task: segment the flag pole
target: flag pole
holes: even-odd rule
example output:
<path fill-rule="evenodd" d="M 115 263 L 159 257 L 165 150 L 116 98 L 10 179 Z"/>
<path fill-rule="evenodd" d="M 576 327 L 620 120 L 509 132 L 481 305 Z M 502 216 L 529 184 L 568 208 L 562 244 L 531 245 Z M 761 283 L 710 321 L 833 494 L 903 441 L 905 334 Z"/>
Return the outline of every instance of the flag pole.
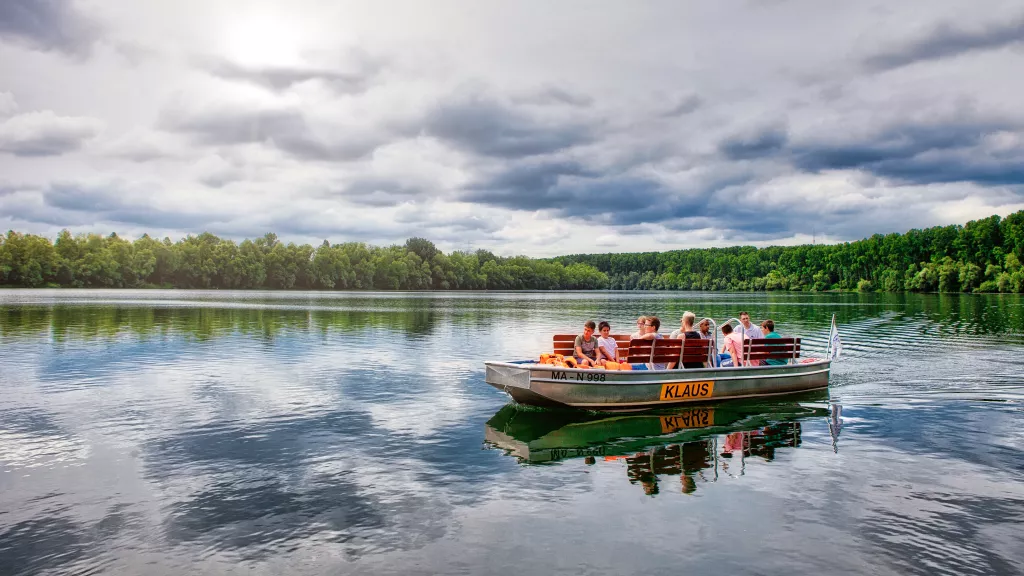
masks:
<path fill-rule="evenodd" d="M 835 326 L 835 313 L 833 313 L 829 331 L 827 349 L 826 354 L 826 358 L 831 358 L 832 340 L 832 330 Z"/>

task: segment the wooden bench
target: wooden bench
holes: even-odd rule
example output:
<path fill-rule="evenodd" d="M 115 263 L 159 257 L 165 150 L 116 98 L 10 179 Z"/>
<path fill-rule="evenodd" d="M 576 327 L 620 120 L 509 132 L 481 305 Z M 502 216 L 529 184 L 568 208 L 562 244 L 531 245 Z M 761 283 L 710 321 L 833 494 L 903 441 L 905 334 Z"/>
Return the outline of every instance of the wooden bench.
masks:
<path fill-rule="evenodd" d="M 647 340 L 641 339 L 631 340 L 626 360 L 629 363 L 676 364 L 676 368 L 681 367 L 680 363 L 705 363 L 709 361 L 709 354 L 711 347 L 711 340 L 691 338 L 689 339 L 665 339 Z"/>
<path fill-rule="evenodd" d="M 660 364 L 679 363 L 681 351 L 683 363 L 703 363 L 708 362 L 711 348 L 711 340 L 689 338 L 685 340 L 685 348 L 683 339 L 666 339 L 648 340 L 642 339 L 632 340 L 629 335 L 614 334 L 609 335 L 616 340 L 618 360 L 633 363 L 651 363 Z M 553 336 L 552 348 L 554 353 L 568 357 L 573 356 L 576 334 L 557 334 Z M 652 361 L 652 342 L 653 346 L 654 358 Z"/>
<path fill-rule="evenodd" d="M 742 354 L 744 361 L 744 365 L 759 361 L 770 360 L 779 360 L 794 361 L 800 357 L 801 338 L 766 338 L 764 339 L 752 339 L 744 340 Z"/>
<path fill-rule="evenodd" d="M 574 355 L 574 344 L 577 334 L 557 334 L 553 336 L 552 348 L 554 353 L 568 357 Z M 623 359 L 626 357 L 630 343 L 630 335 L 614 334 L 609 335 L 616 340 L 618 359 Z"/>

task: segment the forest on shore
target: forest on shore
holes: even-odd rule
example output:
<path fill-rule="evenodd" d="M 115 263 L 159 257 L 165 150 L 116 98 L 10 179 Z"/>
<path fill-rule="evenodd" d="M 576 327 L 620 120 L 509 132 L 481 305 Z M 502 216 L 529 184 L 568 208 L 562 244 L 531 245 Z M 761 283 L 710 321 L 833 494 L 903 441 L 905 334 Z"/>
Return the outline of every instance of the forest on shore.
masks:
<path fill-rule="evenodd" d="M 839 244 L 691 249 L 660 252 L 571 255 L 548 259 L 497 256 L 487 250 L 443 252 L 427 239 L 411 238 L 403 245 L 380 247 L 357 242 L 313 245 L 281 242 L 274 233 L 238 243 L 205 232 L 175 241 L 144 236 L 132 241 L 112 235 L 60 233 L 56 239 L 10 231 L 0 238 L 0 286 L 33 287 L 187 288 L 357 290 L 557 290 L 612 289 L 620 290 L 805 291 L 846 290 L 900 292 L 1024 292 L 1024 210 L 1005 217 L 994 216 L 960 225 L 941 226 L 873 237 Z"/>

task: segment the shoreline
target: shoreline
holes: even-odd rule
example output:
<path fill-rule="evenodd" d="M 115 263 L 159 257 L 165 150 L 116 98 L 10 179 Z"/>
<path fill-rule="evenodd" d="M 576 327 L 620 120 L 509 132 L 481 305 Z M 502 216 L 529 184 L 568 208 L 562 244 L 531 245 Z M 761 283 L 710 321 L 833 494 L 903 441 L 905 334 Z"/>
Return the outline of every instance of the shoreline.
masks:
<path fill-rule="evenodd" d="M 26 286 L 0 285 L 0 290 L 23 291 L 42 291 L 46 290 L 63 291 L 89 290 L 106 291 L 164 291 L 207 292 L 265 292 L 288 293 L 312 292 L 325 294 L 338 293 L 417 293 L 421 294 L 482 293 L 604 293 L 627 294 L 665 294 L 678 293 L 731 294 L 878 294 L 901 295 L 915 294 L 950 295 L 1021 295 L 1016 292 L 949 292 L 927 291 L 907 291 L 891 292 L 879 290 L 868 291 L 848 290 L 660 290 L 568 289 L 530 289 L 508 290 L 473 289 L 461 290 L 457 289 L 439 290 L 434 289 L 424 290 L 410 289 L 406 290 L 378 289 L 345 289 L 339 290 L 275 288 L 229 288 L 209 287 L 205 288 L 160 286 L 124 287 Z"/>

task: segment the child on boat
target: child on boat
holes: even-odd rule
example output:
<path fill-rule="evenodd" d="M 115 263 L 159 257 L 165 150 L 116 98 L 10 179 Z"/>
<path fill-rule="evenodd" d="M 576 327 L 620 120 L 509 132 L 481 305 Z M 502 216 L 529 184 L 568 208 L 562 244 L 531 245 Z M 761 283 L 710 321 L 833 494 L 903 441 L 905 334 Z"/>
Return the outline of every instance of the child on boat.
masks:
<path fill-rule="evenodd" d="M 645 331 L 638 337 L 632 339 L 656 340 L 665 338 L 657 331 L 660 329 L 660 319 L 656 316 L 648 316 L 644 325 Z M 632 364 L 631 367 L 634 370 L 662 370 L 671 369 L 675 366 L 675 362 L 669 363 L 660 363 Z"/>
<path fill-rule="evenodd" d="M 602 366 L 609 361 L 614 362 L 618 361 L 617 347 L 618 345 L 615 339 L 610 336 L 610 325 L 607 321 L 603 321 L 598 324 L 599 335 L 598 340 L 598 361 Z"/>
<path fill-rule="evenodd" d="M 646 332 L 646 325 L 648 322 L 648 316 L 640 316 L 637 320 L 637 331 L 631 334 L 631 339 L 640 339 Z"/>
<path fill-rule="evenodd" d="M 737 367 L 742 366 L 742 357 L 743 335 L 739 332 L 734 331 L 730 324 L 724 324 L 721 329 L 724 338 L 724 342 L 720 356 L 720 367 Z"/>
<path fill-rule="evenodd" d="M 774 321 L 770 319 L 767 319 L 762 322 L 761 327 L 764 334 L 764 338 L 769 339 L 777 339 L 782 337 L 779 334 L 775 332 L 775 326 Z M 768 359 L 764 361 L 767 365 L 785 365 L 789 363 L 785 360 L 775 359 Z"/>
<path fill-rule="evenodd" d="M 574 356 L 579 367 L 593 367 L 598 365 L 598 340 L 594 335 L 596 325 L 594 321 L 587 321 L 585 324 L 583 334 L 576 336 L 574 343 Z"/>

